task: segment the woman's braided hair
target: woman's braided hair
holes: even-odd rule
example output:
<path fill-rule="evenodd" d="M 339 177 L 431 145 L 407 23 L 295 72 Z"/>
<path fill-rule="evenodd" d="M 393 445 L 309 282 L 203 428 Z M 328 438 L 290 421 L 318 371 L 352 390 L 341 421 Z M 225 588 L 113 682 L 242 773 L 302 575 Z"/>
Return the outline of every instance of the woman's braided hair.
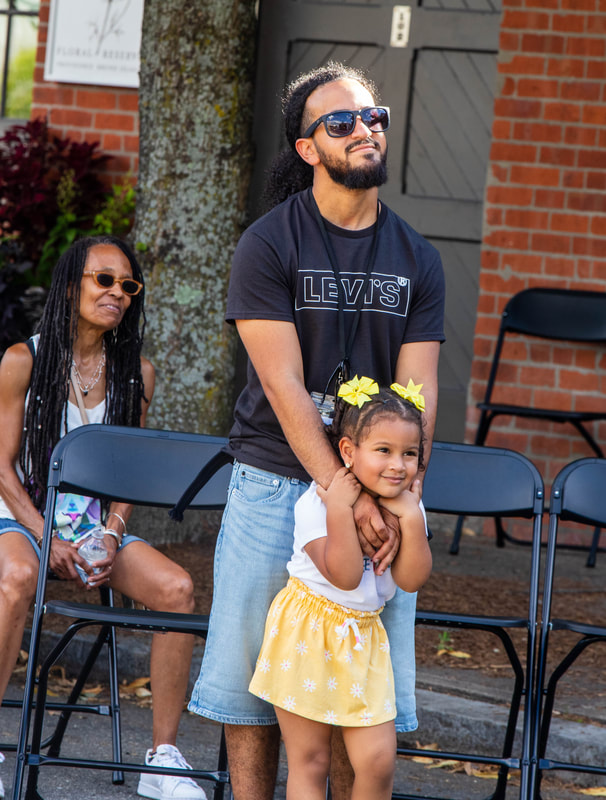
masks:
<path fill-rule="evenodd" d="M 263 210 L 268 211 L 295 193 L 311 186 L 313 181 L 313 168 L 300 158 L 295 148 L 296 141 L 313 121 L 305 113 L 306 100 L 316 88 L 335 81 L 349 79 L 357 81 L 377 99 L 377 91 L 373 82 L 359 69 L 336 62 L 331 61 L 324 65 L 301 75 L 286 87 L 282 100 L 282 111 L 284 122 L 284 133 L 289 146 L 276 157 L 268 170 L 262 200 Z"/>
<path fill-rule="evenodd" d="M 423 416 L 420 410 L 411 402 L 403 398 L 390 388 L 380 387 L 379 392 L 360 408 L 345 401 L 337 396 L 335 407 L 335 414 L 331 424 L 326 429 L 327 436 L 336 453 L 340 458 L 339 443 L 344 436 L 349 437 L 354 444 L 358 445 L 365 437 L 373 425 L 381 418 L 387 416 L 395 416 L 412 423 L 418 427 L 420 437 L 419 444 L 418 467 L 419 471 L 425 470 L 424 455 L 424 443 Z"/>
<path fill-rule="evenodd" d="M 111 245 L 119 248 L 129 261 L 134 279 L 143 283 L 143 274 L 132 250 L 120 239 L 107 235 L 79 239 L 60 257 L 53 271 L 52 281 L 42 317 L 37 329 L 40 336 L 31 376 L 19 461 L 24 477 L 24 485 L 37 509 L 42 510 L 45 503 L 50 454 L 65 428 L 74 342 L 77 334 L 82 275 L 89 250 L 96 245 Z M 132 297 L 130 305 L 117 328 L 104 334 L 106 353 L 106 399 L 104 423 L 139 427 L 144 390 L 141 372 L 141 354 L 145 323 L 144 290 Z"/>

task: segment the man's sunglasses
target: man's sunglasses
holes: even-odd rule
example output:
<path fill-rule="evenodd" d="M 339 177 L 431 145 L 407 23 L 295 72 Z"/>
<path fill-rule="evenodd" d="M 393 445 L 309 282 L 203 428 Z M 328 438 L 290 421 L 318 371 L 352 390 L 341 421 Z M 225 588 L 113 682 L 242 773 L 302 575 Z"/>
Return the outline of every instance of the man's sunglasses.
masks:
<path fill-rule="evenodd" d="M 323 115 L 313 122 L 303 134 L 302 138 L 309 138 L 323 122 L 327 135 L 336 138 L 350 135 L 354 130 L 359 116 L 363 123 L 371 132 L 383 132 L 387 130 L 390 124 L 389 107 L 368 107 L 357 110 L 338 110 Z"/>
<path fill-rule="evenodd" d="M 82 275 L 87 275 L 91 276 L 98 287 L 105 289 L 111 288 L 115 283 L 119 283 L 124 294 L 131 296 L 137 295 L 143 288 L 143 284 L 131 278 L 116 278 L 112 273 L 97 271 L 84 271 Z"/>

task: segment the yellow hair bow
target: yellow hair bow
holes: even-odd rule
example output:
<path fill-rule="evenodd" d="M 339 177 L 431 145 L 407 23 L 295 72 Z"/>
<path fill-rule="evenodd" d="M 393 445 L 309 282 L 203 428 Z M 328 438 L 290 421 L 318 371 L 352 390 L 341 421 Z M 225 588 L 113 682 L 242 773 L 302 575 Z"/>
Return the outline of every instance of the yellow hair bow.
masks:
<path fill-rule="evenodd" d="M 420 392 L 423 384 L 415 385 L 411 379 L 409 379 L 406 389 L 398 383 L 393 383 L 390 387 L 391 389 L 404 399 L 412 403 L 419 411 L 424 412 L 425 410 L 425 400 L 423 396 Z"/>
<path fill-rule="evenodd" d="M 360 378 L 356 375 L 354 378 L 342 384 L 338 391 L 338 396 L 347 402 L 352 405 L 357 405 L 359 409 L 367 402 L 371 400 L 371 395 L 379 393 L 379 386 L 374 380 L 367 377 Z"/>

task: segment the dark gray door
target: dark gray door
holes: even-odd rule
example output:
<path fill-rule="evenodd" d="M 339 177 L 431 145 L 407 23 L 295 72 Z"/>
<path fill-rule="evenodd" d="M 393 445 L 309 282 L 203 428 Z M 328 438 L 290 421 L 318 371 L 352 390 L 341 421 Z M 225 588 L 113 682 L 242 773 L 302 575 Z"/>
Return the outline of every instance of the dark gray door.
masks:
<path fill-rule="evenodd" d="M 427 0 L 419 6 L 397 6 L 382 1 L 261 0 L 254 138 L 257 155 L 252 187 L 253 206 L 262 189 L 264 171 L 282 145 L 279 98 L 284 85 L 303 71 L 335 59 L 366 69 L 379 87 L 382 102 L 391 107 L 392 122 L 389 134 L 389 181 L 381 190 L 381 199 L 438 247 L 445 267 L 447 287 L 446 340 L 440 356 L 440 400 L 436 437 L 445 440 L 463 440 L 467 389 L 470 373 L 477 302 L 483 194 L 490 143 L 500 15 L 499 0 Z"/>

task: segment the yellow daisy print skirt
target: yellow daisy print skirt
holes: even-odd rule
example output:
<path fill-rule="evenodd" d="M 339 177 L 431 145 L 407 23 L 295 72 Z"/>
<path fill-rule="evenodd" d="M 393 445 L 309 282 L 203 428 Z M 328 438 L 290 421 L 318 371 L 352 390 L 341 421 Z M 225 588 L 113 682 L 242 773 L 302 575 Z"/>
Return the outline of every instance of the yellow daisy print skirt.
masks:
<path fill-rule="evenodd" d="M 333 725 L 357 727 L 379 725 L 396 717 L 394 683 L 388 638 L 380 617 L 380 610 L 372 612 L 356 611 L 335 603 L 312 591 L 297 578 L 290 577 L 287 586 L 275 597 L 268 613 L 263 644 L 249 688 L 252 693 L 276 706 L 306 718 Z"/>

